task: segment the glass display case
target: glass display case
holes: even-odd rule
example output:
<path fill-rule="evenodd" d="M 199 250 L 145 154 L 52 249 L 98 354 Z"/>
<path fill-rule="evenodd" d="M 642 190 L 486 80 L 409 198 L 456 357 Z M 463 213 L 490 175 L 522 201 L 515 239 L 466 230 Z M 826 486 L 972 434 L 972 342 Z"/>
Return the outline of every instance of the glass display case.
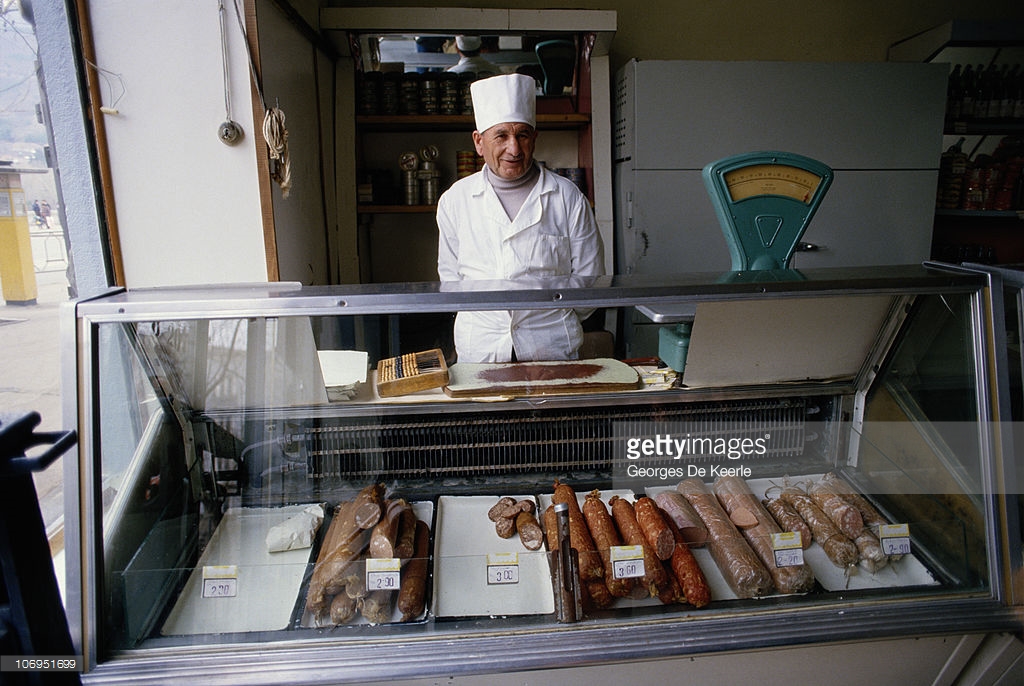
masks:
<path fill-rule="evenodd" d="M 1020 630 L 1023 625 L 1019 499 L 1011 436 L 1000 429 L 1007 373 L 996 350 L 991 275 L 940 265 L 883 268 L 702 274 L 657 279 L 606 277 L 590 282 L 415 284 L 310 288 L 290 283 L 114 292 L 76 305 L 73 347 L 78 365 L 80 460 L 66 460 L 68 611 L 73 636 L 87 662 L 86 680 L 170 677 L 232 682 L 338 683 L 541 669 L 843 640 Z M 459 363 L 451 328 L 457 312 L 575 311 L 587 317 L 580 360 Z M 686 350 L 670 368 L 661 363 L 658 341 L 666 336 Z M 615 343 L 626 325 L 650 328 L 628 352 Z"/>

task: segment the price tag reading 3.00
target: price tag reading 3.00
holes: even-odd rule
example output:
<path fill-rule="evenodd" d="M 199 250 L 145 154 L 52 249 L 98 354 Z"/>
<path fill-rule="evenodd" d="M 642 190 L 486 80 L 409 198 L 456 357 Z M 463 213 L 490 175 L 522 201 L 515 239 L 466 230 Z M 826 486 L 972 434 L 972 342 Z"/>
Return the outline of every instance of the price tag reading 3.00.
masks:
<path fill-rule="evenodd" d="M 519 584 L 519 574 L 518 553 L 513 552 L 509 553 L 487 553 L 487 581 L 488 585 L 502 584 Z"/>
<path fill-rule="evenodd" d="M 642 546 L 610 546 L 610 553 L 613 569 L 613 577 L 617 579 L 643 577 L 645 573 L 644 557 Z"/>
<path fill-rule="evenodd" d="M 367 558 L 366 563 L 366 589 L 387 591 L 392 590 L 398 590 L 400 585 L 400 574 L 401 562 L 399 558 Z"/>

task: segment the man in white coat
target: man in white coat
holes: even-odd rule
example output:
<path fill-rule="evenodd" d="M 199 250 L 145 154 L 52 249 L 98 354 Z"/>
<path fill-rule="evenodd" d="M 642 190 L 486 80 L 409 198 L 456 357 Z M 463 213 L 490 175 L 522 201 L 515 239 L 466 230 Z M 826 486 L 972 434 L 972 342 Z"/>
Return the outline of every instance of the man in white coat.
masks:
<path fill-rule="evenodd" d="M 441 281 L 474 280 L 522 280 L 574 277 L 584 280 L 603 274 L 603 247 L 590 204 L 574 183 L 534 163 L 536 90 L 534 78 L 520 74 L 509 74 L 476 81 L 471 85 L 476 129 L 472 135 L 477 152 L 486 160 L 484 169 L 453 184 L 439 199 L 437 217 L 439 230 L 438 271 Z M 454 335 L 459 362 L 493 362 L 577 359 L 583 339 L 581 318 L 589 314 L 568 309 L 464 312 L 457 314 Z"/>

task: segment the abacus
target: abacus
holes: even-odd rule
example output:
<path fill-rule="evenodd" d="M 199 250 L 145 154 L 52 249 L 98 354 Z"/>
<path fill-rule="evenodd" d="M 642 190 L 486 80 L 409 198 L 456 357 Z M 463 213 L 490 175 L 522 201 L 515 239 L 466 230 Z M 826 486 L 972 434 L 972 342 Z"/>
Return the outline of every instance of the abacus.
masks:
<path fill-rule="evenodd" d="M 377 367 L 376 389 L 379 397 L 393 397 L 444 386 L 450 381 L 447 365 L 440 349 L 433 349 L 380 360 Z"/>

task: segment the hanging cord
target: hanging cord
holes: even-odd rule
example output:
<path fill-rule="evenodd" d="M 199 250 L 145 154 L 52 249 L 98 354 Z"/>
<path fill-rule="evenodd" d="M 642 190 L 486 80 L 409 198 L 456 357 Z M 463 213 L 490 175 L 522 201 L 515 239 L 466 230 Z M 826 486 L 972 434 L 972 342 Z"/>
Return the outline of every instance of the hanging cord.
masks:
<path fill-rule="evenodd" d="M 219 4 L 219 12 L 221 37 L 223 79 L 226 120 L 232 121 L 232 115 L 230 93 L 230 84 L 229 61 L 227 38 L 227 34 L 224 16 L 226 10 L 223 0 L 218 0 Z"/>
<path fill-rule="evenodd" d="M 280 185 L 283 198 L 287 198 L 291 187 L 290 168 L 290 161 L 288 149 L 288 132 L 285 126 L 285 113 L 277 106 L 266 111 L 263 126 L 263 134 L 268 146 L 271 160 L 278 160 L 278 164 L 271 170 L 271 178 Z"/>
<path fill-rule="evenodd" d="M 268 109 L 252 55 L 249 48 L 249 43 L 238 0 L 234 0 L 235 14 L 247 53 L 252 80 L 264 111 L 263 134 L 268 147 L 271 161 L 271 178 L 280 185 L 283 198 L 287 198 L 291 187 L 290 160 L 287 144 L 288 134 L 285 124 L 285 115 L 278 105 Z"/>

